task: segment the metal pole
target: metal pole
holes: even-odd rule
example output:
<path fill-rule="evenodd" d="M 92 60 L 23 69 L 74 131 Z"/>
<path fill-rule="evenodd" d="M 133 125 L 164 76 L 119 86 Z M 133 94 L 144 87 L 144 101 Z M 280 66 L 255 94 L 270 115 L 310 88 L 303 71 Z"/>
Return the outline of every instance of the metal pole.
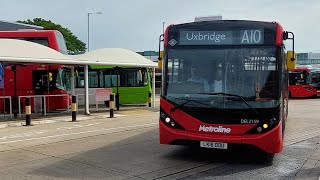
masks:
<path fill-rule="evenodd" d="M 78 114 L 78 104 L 80 103 L 77 103 L 76 106 L 76 111 Z M 78 95 L 76 95 L 76 102 L 78 102 Z"/>
<path fill-rule="evenodd" d="M 12 70 L 14 71 L 14 100 L 13 98 L 14 106 L 14 118 L 17 118 L 17 108 L 18 110 L 17 105 L 17 71 L 16 73 L 17 69 L 16 71 L 17 66 L 15 65 L 14 65 Z"/>
<path fill-rule="evenodd" d="M 88 79 L 88 65 L 85 65 L 84 71 L 86 72 L 84 74 L 85 78 L 84 76 L 85 82 L 85 113 L 86 115 L 90 115 L 89 108 L 89 96 L 88 92 L 89 94 Z"/>
<path fill-rule="evenodd" d="M 152 68 L 152 107 L 155 108 L 155 68 Z"/>
<path fill-rule="evenodd" d="M 44 106 L 42 107 L 44 107 L 43 112 L 44 112 L 44 116 L 46 116 L 47 112 L 46 111 L 46 98 L 44 94 L 43 98 L 43 102 Z M 48 98 L 49 100 L 49 95 Z"/>
<path fill-rule="evenodd" d="M 45 97 L 46 96 L 42 96 L 41 98 L 42 106 L 42 114 L 44 117 L 45 113 L 45 107 L 46 109 L 45 104 L 45 99 L 44 101 Z"/>
<path fill-rule="evenodd" d="M 117 74 L 117 85 L 116 100 L 116 109 L 119 110 L 120 101 L 119 103 L 120 99 L 119 94 L 119 69 L 116 70 Z"/>
<path fill-rule="evenodd" d="M 13 118 L 12 109 L 11 95 L 10 97 L 9 95 L 9 102 L 10 100 L 9 104 L 10 114 L 10 118 Z M 20 109 L 20 101 L 19 103 L 19 111 Z"/>
<path fill-rule="evenodd" d="M 165 22 L 163 22 L 163 35 L 164 33 Z"/>
<path fill-rule="evenodd" d="M 18 106 L 19 112 L 19 117 L 21 118 L 22 117 L 21 112 L 21 100 L 19 96 L 18 98 L 18 102 L 19 108 Z M 11 98 L 10 99 L 11 101 Z"/>
<path fill-rule="evenodd" d="M 89 46 L 90 40 L 89 38 L 90 34 L 89 36 L 90 32 L 90 26 L 89 28 L 90 24 L 90 21 L 89 23 L 90 19 L 90 14 L 92 13 L 88 13 L 87 16 L 87 20 L 88 24 L 87 27 L 88 25 L 87 29 L 88 27 L 87 34 L 88 32 L 87 37 L 87 52 L 89 52 Z"/>

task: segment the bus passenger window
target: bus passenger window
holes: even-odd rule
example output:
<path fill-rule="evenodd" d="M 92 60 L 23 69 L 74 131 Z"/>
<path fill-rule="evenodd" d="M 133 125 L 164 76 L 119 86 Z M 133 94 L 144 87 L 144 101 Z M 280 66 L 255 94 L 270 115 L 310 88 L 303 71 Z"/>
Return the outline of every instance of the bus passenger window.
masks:
<path fill-rule="evenodd" d="M 97 88 L 98 86 L 98 78 L 97 71 L 91 71 L 90 73 L 90 70 L 88 75 L 89 87 L 92 88 Z"/>

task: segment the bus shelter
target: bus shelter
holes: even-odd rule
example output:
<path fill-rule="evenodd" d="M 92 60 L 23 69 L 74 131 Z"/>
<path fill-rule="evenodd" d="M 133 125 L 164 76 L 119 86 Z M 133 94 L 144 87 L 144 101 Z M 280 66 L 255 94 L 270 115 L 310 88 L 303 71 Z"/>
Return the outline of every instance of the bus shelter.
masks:
<path fill-rule="evenodd" d="M 81 65 L 85 67 L 85 83 L 84 81 L 85 89 L 85 97 L 86 101 L 85 110 L 86 114 L 90 114 L 89 110 L 88 93 L 88 65 L 110 65 L 114 66 L 129 65 L 135 65 L 130 63 L 125 64 L 121 63 L 115 64 L 115 61 L 108 61 L 108 59 L 102 58 L 92 58 L 93 55 L 89 54 L 96 54 L 95 57 L 101 57 L 101 55 L 97 55 L 96 53 L 88 53 L 82 56 L 72 56 L 74 57 L 64 55 L 52 49 L 45 46 L 30 42 L 21 40 L 11 39 L 0 39 L 0 63 L 19 64 L 52 64 L 69 65 L 72 67 Z M 141 61 L 140 65 L 142 65 L 145 67 L 156 67 L 156 64 L 149 63 L 145 63 L 145 64 Z M 74 72 L 72 69 L 71 74 L 71 87 L 74 88 Z M 128 54 L 122 56 L 126 56 L 131 53 L 126 53 Z M 116 55 L 114 55 L 114 60 Z M 121 51 L 125 52 L 126 50 Z M 118 56 L 121 56 L 119 53 Z"/>
<path fill-rule="evenodd" d="M 134 68 L 138 67 L 151 68 L 152 76 L 152 107 L 155 107 L 155 69 L 158 65 L 150 60 L 139 54 L 126 49 L 116 48 L 102 48 L 104 49 L 100 49 L 88 52 L 84 54 L 70 56 L 73 57 L 79 60 L 84 61 L 95 62 L 94 67 L 109 68 L 113 68 L 118 72 L 120 71 L 116 69 L 125 68 Z M 118 88 L 119 86 L 118 81 L 119 75 L 117 72 L 117 82 L 116 87 L 117 85 L 116 94 L 116 99 L 117 109 L 119 109 L 119 92 Z"/>

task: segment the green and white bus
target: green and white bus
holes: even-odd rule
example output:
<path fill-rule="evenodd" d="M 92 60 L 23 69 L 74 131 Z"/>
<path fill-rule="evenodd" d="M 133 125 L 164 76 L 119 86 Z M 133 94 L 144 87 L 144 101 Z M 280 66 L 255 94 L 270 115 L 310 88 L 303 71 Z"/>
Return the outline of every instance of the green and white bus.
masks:
<path fill-rule="evenodd" d="M 96 89 L 112 88 L 112 92 L 116 94 L 118 91 L 119 95 L 119 105 L 132 104 L 142 104 L 147 103 L 149 98 L 149 94 L 151 91 L 151 81 L 150 72 L 148 68 L 136 67 L 118 67 L 116 68 L 108 66 L 96 65 L 90 65 L 88 74 L 89 92 L 89 99 L 90 105 L 96 104 L 95 96 Z M 77 71 L 77 75 L 75 77 L 75 93 L 78 97 L 79 105 L 84 105 L 84 69 L 80 67 Z M 99 104 L 104 104 L 107 102 L 96 102 Z"/>

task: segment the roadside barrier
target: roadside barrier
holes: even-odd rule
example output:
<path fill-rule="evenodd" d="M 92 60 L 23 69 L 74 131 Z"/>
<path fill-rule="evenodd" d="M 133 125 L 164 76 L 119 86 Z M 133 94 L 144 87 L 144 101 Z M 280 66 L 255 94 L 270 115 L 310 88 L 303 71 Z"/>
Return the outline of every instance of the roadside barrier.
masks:
<path fill-rule="evenodd" d="M 112 92 L 110 95 L 109 105 L 110 111 L 110 118 L 113 118 L 114 116 L 114 110 L 115 102 L 114 104 L 115 96 Z"/>
<path fill-rule="evenodd" d="M 149 92 L 148 97 L 148 107 L 151 107 L 151 103 L 152 101 L 151 94 L 152 96 L 151 92 Z"/>
<path fill-rule="evenodd" d="M 30 126 L 31 124 L 31 108 L 30 97 L 27 97 L 26 100 L 25 110 L 26 118 L 26 126 Z"/>
<path fill-rule="evenodd" d="M 74 94 L 72 97 L 72 108 L 71 106 L 72 114 L 72 122 L 76 121 L 77 107 L 77 101 L 76 100 L 77 98 Z"/>

